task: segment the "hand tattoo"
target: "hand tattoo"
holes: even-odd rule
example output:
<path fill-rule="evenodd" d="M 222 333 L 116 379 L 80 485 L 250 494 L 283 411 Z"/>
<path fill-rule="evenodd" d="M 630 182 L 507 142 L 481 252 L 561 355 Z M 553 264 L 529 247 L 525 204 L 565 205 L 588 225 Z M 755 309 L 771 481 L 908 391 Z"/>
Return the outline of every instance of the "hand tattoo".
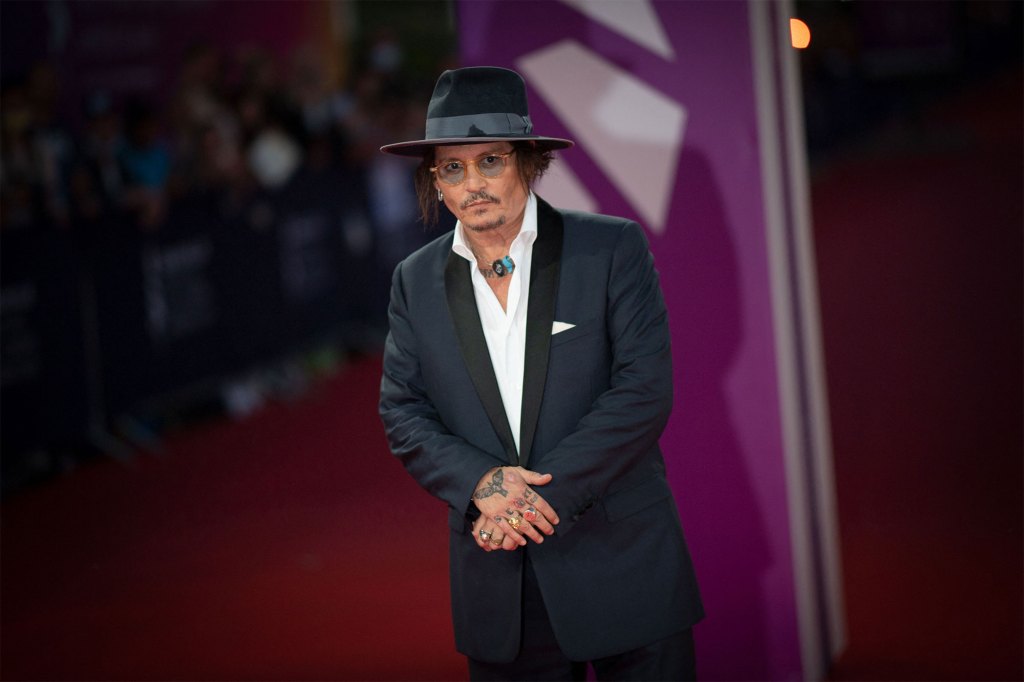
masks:
<path fill-rule="evenodd" d="M 531 488 L 526 488 L 523 496 L 528 503 L 533 504 L 538 500 L 539 496 Z"/>
<path fill-rule="evenodd" d="M 484 499 L 489 497 L 496 493 L 501 495 L 506 498 L 509 492 L 503 488 L 504 475 L 503 470 L 499 468 L 492 476 L 491 481 L 485 486 L 477 490 L 474 494 L 474 499 Z"/>

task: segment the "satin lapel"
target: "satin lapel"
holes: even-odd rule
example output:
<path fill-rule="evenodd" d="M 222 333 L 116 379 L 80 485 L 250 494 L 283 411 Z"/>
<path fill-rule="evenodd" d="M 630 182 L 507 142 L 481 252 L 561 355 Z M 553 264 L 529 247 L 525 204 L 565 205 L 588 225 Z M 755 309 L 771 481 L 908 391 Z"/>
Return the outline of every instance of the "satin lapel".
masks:
<path fill-rule="evenodd" d="M 515 443 L 498 387 L 475 300 L 470 272 L 464 259 L 453 252 L 449 255 L 445 270 L 445 283 L 448 306 L 455 328 L 461 352 L 480 400 L 511 464 L 519 464 Z"/>
<path fill-rule="evenodd" d="M 527 318 L 526 345 L 521 421 L 520 465 L 526 467 L 528 463 L 539 416 L 545 385 L 558 285 L 563 238 L 562 216 L 545 202 L 538 198 L 538 236 L 533 246 L 529 303 Z"/>

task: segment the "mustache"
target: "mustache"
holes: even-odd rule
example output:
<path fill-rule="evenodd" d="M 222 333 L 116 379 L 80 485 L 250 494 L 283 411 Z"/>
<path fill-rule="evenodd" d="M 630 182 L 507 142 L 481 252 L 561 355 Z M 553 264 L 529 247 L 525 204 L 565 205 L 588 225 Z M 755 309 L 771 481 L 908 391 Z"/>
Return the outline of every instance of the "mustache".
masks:
<path fill-rule="evenodd" d="M 488 192 L 482 190 L 472 194 L 465 199 L 461 204 L 461 209 L 466 209 L 471 204 L 478 201 L 486 201 L 497 204 L 500 204 L 500 200 L 496 197 L 487 193 Z"/>

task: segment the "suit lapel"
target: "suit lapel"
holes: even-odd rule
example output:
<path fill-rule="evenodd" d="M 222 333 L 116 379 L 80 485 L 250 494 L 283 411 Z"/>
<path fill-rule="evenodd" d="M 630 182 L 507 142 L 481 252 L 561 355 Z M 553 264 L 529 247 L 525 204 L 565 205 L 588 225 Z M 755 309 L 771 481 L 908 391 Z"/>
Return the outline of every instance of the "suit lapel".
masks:
<path fill-rule="evenodd" d="M 445 270 L 445 284 L 448 307 L 454 324 L 461 352 L 480 400 L 511 464 L 516 465 L 519 461 L 513 436 L 504 407 L 494 372 L 475 300 L 470 271 L 465 260 L 452 251 L 448 257 Z"/>
<path fill-rule="evenodd" d="M 527 316 L 526 346 L 521 421 L 520 455 L 519 462 L 521 466 L 527 466 L 531 452 L 545 386 L 560 267 L 563 238 L 562 216 L 545 202 L 538 198 L 538 235 L 533 247 L 532 256 L 529 304 Z"/>

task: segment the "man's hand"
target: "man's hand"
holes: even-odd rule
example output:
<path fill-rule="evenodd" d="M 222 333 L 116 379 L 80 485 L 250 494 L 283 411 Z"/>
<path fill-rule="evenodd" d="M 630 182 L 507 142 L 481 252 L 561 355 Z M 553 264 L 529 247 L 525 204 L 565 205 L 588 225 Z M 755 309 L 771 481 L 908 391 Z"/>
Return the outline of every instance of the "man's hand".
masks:
<path fill-rule="evenodd" d="M 477 544 L 483 549 L 488 552 L 498 550 L 512 551 L 519 548 L 520 545 L 509 535 L 505 535 L 501 530 L 497 528 L 493 520 L 485 516 L 481 515 L 474 522 L 471 532 Z M 481 536 L 479 531 L 484 529 L 485 525 L 493 530 L 487 531 L 491 535 Z"/>
<path fill-rule="evenodd" d="M 554 510 L 531 486 L 543 486 L 552 480 L 551 474 L 540 474 L 517 466 L 490 469 L 478 483 L 472 499 L 482 514 L 473 525 L 474 539 L 481 548 L 490 551 L 497 549 L 512 550 L 526 545 L 526 537 L 537 543 L 543 543 L 543 535 L 552 535 L 559 520 Z"/>

